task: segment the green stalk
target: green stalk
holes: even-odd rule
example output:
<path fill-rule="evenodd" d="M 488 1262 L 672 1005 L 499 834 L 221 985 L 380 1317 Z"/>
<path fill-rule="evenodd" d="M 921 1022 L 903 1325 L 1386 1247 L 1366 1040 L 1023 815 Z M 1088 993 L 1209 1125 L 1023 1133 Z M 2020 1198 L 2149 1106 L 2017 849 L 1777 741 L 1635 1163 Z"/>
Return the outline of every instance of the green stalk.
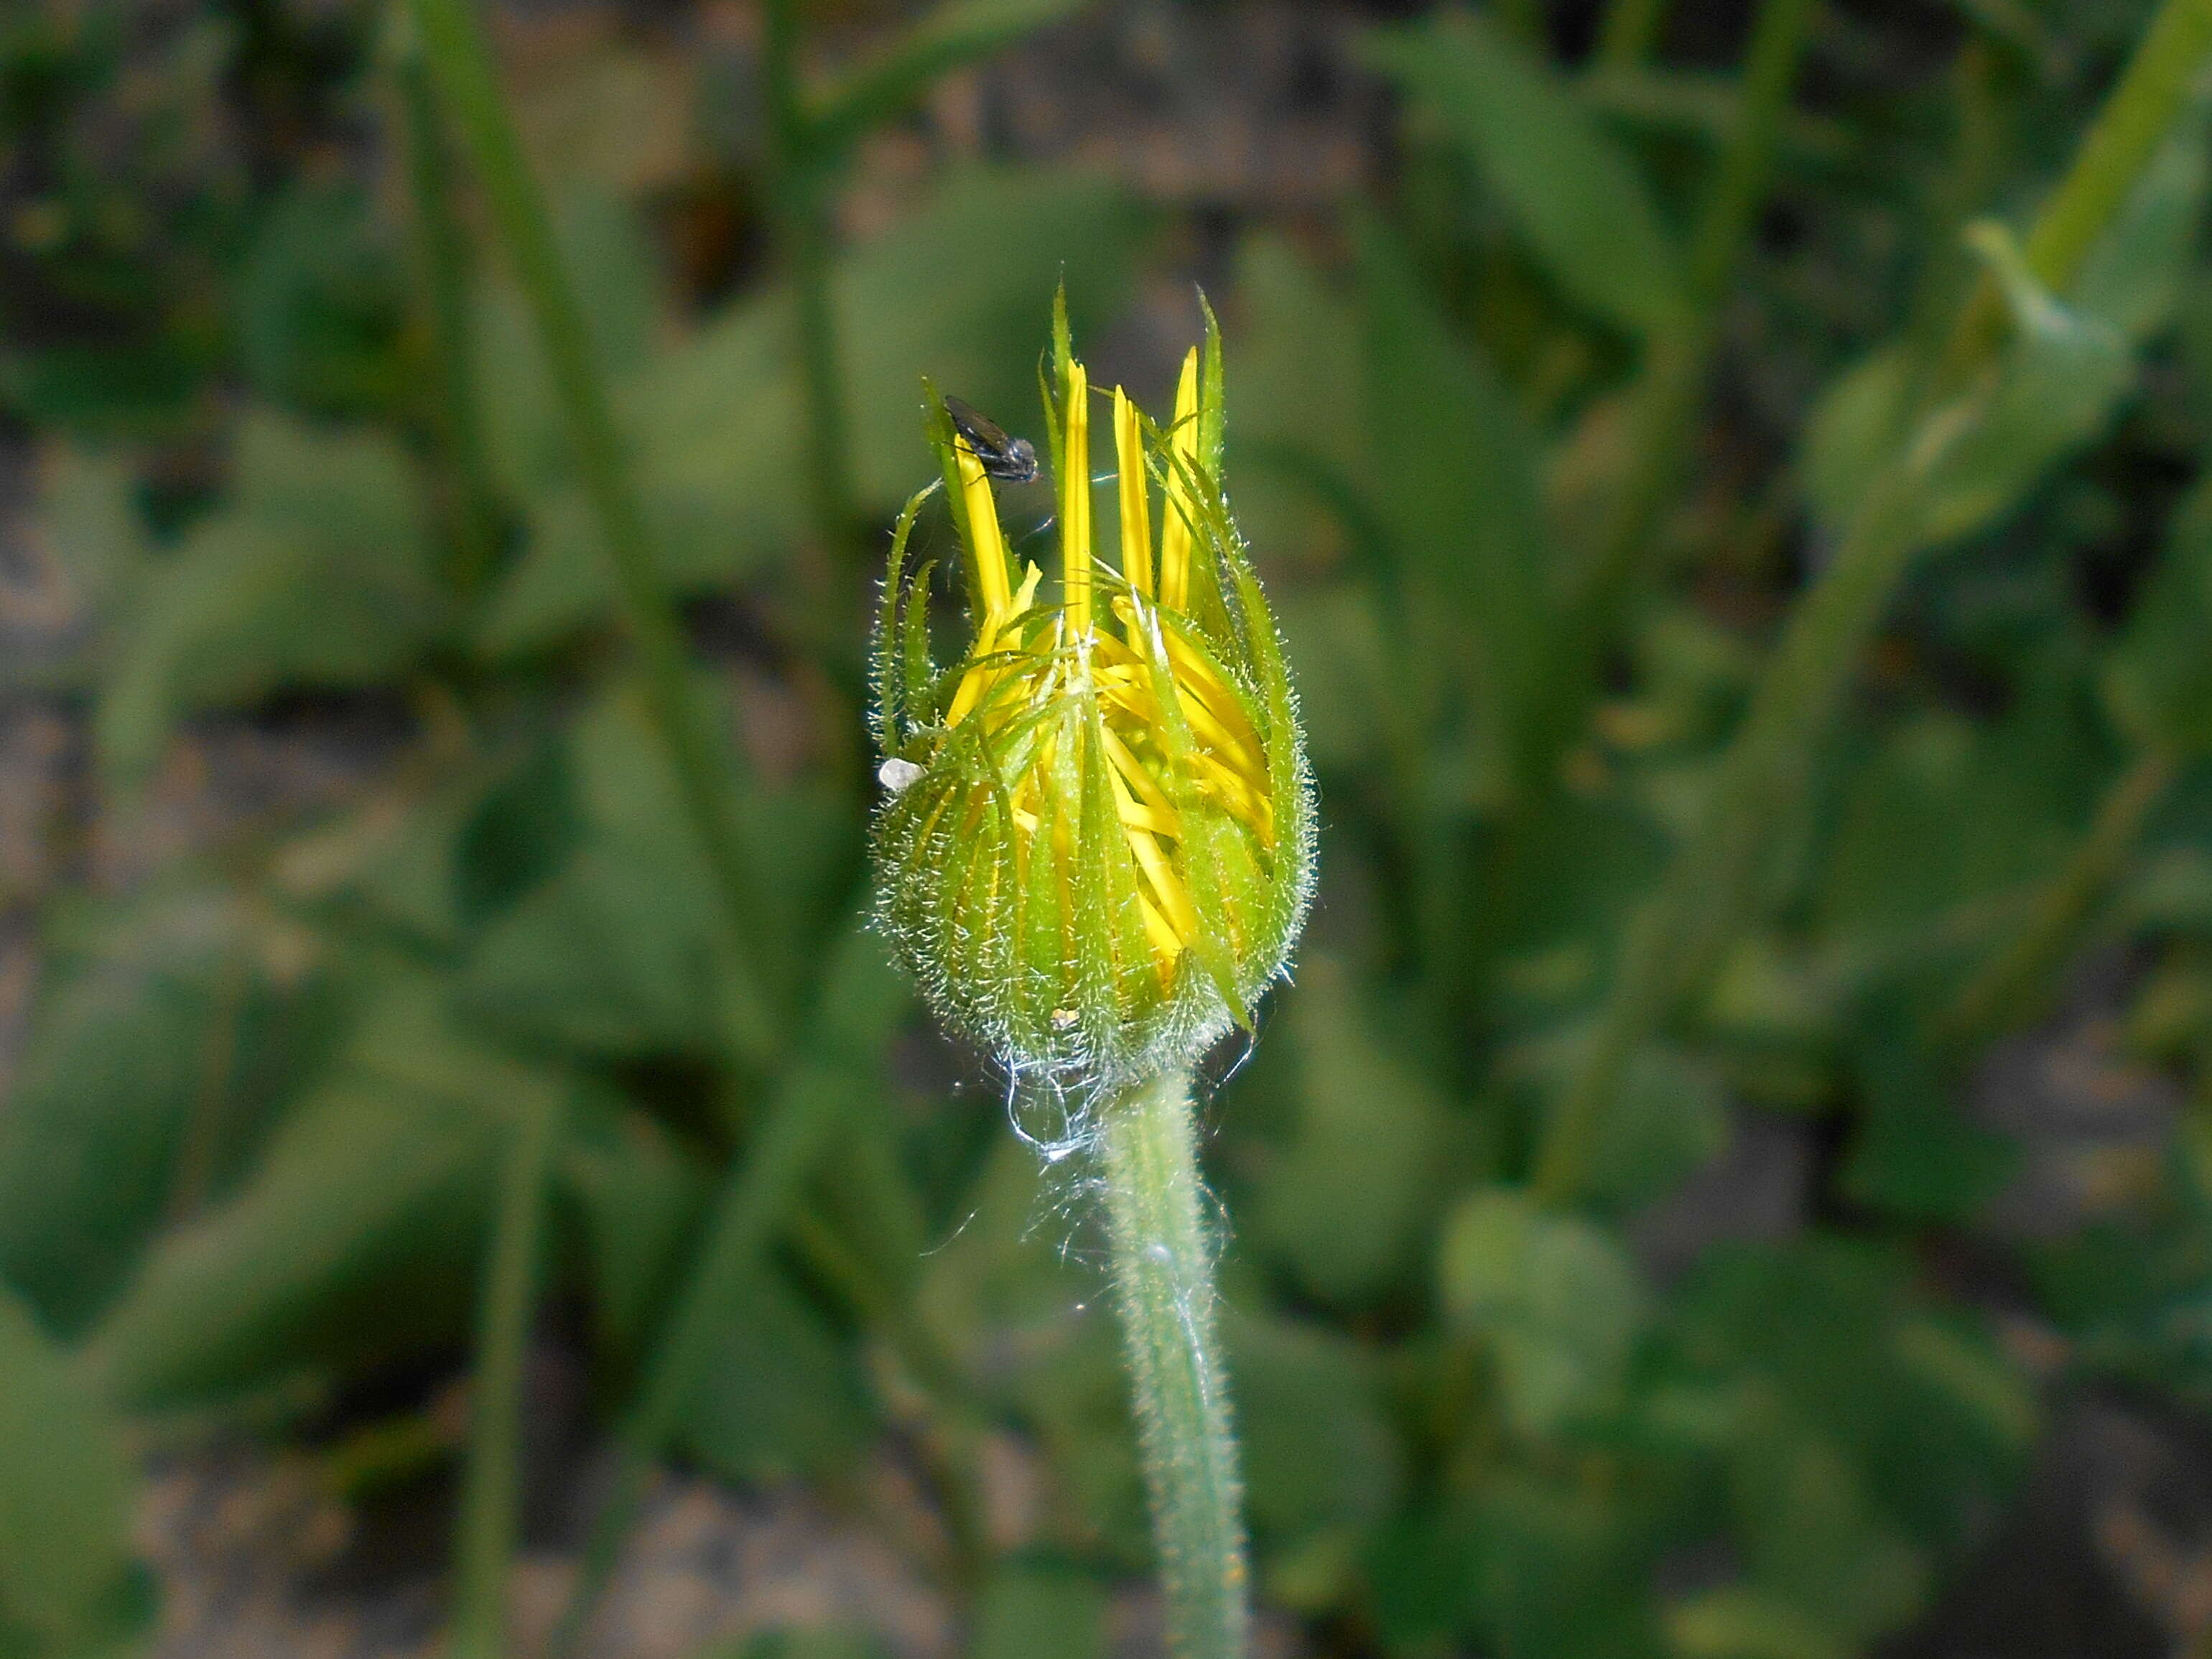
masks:
<path fill-rule="evenodd" d="M 1523 41 L 1549 52 L 1545 39 L 1544 6 L 1541 0 L 1496 0 L 1493 10 L 1498 21 L 1504 29 Z"/>
<path fill-rule="evenodd" d="M 1124 1327 L 1139 1437 L 1166 1600 L 1169 1652 L 1177 1659 L 1243 1659 L 1248 1642 L 1247 1571 L 1225 1378 L 1216 1338 L 1212 1243 L 1203 1221 L 1189 1074 L 1177 1070 L 1132 1089 L 1108 1103 L 1100 1117 L 1113 1278 Z"/>
<path fill-rule="evenodd" d="M 1532 1180 L 1536 1193 L 1549 1202 L 1566 1201 L 1579 1189 L 1629 1057 L 1708 976 L 1745 909 L 1766 837 L 1832 708 L 1840 700 L 1863 646 L 1919 544 L 1920 483 L 1963 434 L 1950 428 L 1936 445 L 1909 439 L 1875 486 L 1833 560 L 1794 610 L 1701 821 L 1678 852 L 1659 890 L 1632 927 L 1592 1036 L 1542 1136 Z M 2085 227 L 2083 202 L 2098 203 L 2107 218 L 2119 209 L 2181 105 L 2197 64 L 2212 47 L 2212 0 L 2167 0 L 2029 240 L 2058 263 L 2038 268 L 2044 276 L 2069 276 L 2102 222 Z M 2189 64 L 2145 63 L 2185 46 L 2197 54 Z M 2045 229 L 2053 216 L 2064 221 L 2063 235 Z M 2145 100 L 2160 100 L 2153 122 Z"/>
<path fill-rule="evenodd" d="M 803 1207 L 790 1220 L 789 1239 L 811 1271 L 831 1287 L 856 1316 L 884 1341 L 903 1370 L 908 1386 L 927 1395 L 919 1410 L 899 1410 L 896 1397 L 884 1400 L 894 1421 L 903 1418 L 913 1431 L 913 1447 L 949 1546 L 944 1583 L 963 1602 L 969 1601 L 985 1583 L 992 1553 L 985 1507 L 974 1473 L 977 1442 L 989 1428 L 989 1414 L 973 1405 L 957 1363 L 912 1310 L 903 1285 L 853 1247 L 844 1231 Z"/>
<path fill-rule="evenodd" d="M 1763 0 L 1746 53 L 1739 118 L 1707 185 L 1687 261 L 1691 313 L 1680 328 L 1654 343 L 1638 403 L 1634 461 L 1598 541 L 1598 551 L 1585 580 L 1579 635 L 1592 654 L 1601 650 L 1688 453 L 1688 443 L 1719 332 L 1720 306 L 1747 245 L 1758 207 L 1772 175 L 1778 138 L 1814 11 L 1813 0 Z M 1574 741 L 1595 674 L 1592 671 L 1569 678 L 1576 717 L 1554 727 L 1564 741 Z"/>
<path fill-rule="evenodd" d="M 1575 582 L 1571 603 L 1553 631 L 1559 662 L 1532 698 L 1524 751 L 1535 758 L 1528 775 L 1546 779 L 1556 772 L 1556 758 L 1582 739 L 1601 685 L 1604 659 L 1650 544 L 1684 468 L 1719 334 L 1720 307 L 1747 245 L 1760 200 L 1772 175 L 1778 138 L 1814 12 L 1813 0 L 1763 0 L 1746 52 L 1738 118 L 1711 177 L 1692 237 L 1688 263 L 1689 306 L 1680 325 L 1653 339 L 1630 414 L 1633 430 L 1628 469 L 1596 534 L 1595 553 Z M 1478 890 L 1503 890 L 1534 857 L 1530 838 L 1542 833 L 1541 801 L 1534 797 L 1501 824 Z M 1463 957 L 1479 961 L 1491 947 L 1487 929 L 1501 905 L 1484 902 L 1462 914 Z"/>
<path fill-rule="evenodd" d="M 708 726 L 691 695 L 681 627 L 659 575 L 592 340 L 551 234 L 550 220 L 501 97 L 486 45 L 469 0 L 413 0 L 431 64 L 473 156 L 489 203 L 538 327 L 585 491 L 615 571 L 618 601 L 639 656 L 648 712 L 680 783 L 686 814 L 714 872 L 720 915 L 723 1035 L 739 1066 L 769 1070 L 787 1049 L 749 942 L 763 936 L 742 840 Z M 621 1459 L 612 1495 L 603 1507 L 556 1650 L 571 1649 L 623 1539 L 656 1461 L 672 1439 L 736 1285 L 756 1262 L 823 1151 L 851 1093 L 854 1053 L 866 1044 L 871 1054 L 905 1007 L 906 990 L 870 992 L 888 975 L 874 941 L 857 930 L 835 947 L 809 1034 L 780 1077 L 744 1158 L 732 1164 L 699 1255 L 647 1363 L 640 1392 L 617 1436 Z"/>
<path fill-rule="evenodd" d="M 1544 1133 L 1533 1176 L 1534 1190 L 1546 1201 L 1565 1201 L 1578 1189 L 1596 1146 L 1602 1119 L 1632 1054 L 1706 974 L 1731 935 L 1747 902 L 1769 829 L 1808 761 L 1812 742 L 1848 684 L 1850 673 L 1918 543 L 1920 470 L 1898 468 L 1882 478 L 1832 562 L 1793 611 L 1699 823 L 1677 853 L 1657 892 L 1631 925 L 1615 977 L 1594 1030 Z"/>
<path fill-rule="evenodd" d="M 2100 805 L 2088 833 L 2055 878 L 2039 891 L 2027 916 L 2011 939 L 1972 978 L 1937 1023 L 1936 1034 L 1949 1044 L 1966 1050 L 2002 1034 L 2026 1018 L 2036 998 L 2068 953 L 2086 920 L 2119 876 L 2145 827 L 2181 769 L 2178 757 L 2169 750 L 2152 750 L 2143 754 L 2118 779 Z"/>
<path fill-rule="evenodd" d="M 1603 16 L 1593 56 L 1594 65 L 1606 70 L 1638 68 L 1652 53 L 1665 20 L 1667 0 L 1612 0 Z"/>
<path fill-rule="evenodd" d="M 726 1036 L 739 1058 L 757 1066 L 769 1061 L 780 1047 L 769 985 L 751 956 L 751 941 L 765 936 L 720 757 L 690 689 L 682 629 L 658 571 L 594 346 L 551 231 L 550 217 L 505 105 L 479 22 L 468 0 L 413 0 L 431 64 L 472 155 L 488 201 L 537 325 L 586 500 L 613 567 L 623 617 L 637 652 L 648 714 L 673 765 L 690 821 L 713 870 L 720 907 Z"/>
<path fill-rule="evenodd" d="M 769 191 L 786 271 L 793 287 L 797 352 L 806 415 L 806 469 L 817 538 L 825 556 L 845 545 L 857 523 L 830 282 L 830 225 L 820 159 L 815 155 L 799 75 L 799 0 L 768 0 L 763 65 L 769 132 Z M 823 586 L 835 572 L 823 570 Z"/>
<path fill-rule="evenodd" d="M 477 597 L 492 572 L 500 539 L 500 514 L 484 446 L 470 335 L 470 258 L 467 237 L 453 195 L 447 144 L 417 32 L 400 27 L 394 74 L 404 118 L 416 263 L 430 325 L 430 350 L 425 364 L 425 398 L 439 446 L 453 550 L 448 578 L 453 592 L 465 602 Z"/>
<path fill-rule="evenodd" d="M 545 1191 L 557 1141 L 561 1111 L 556 1100 L 526 1102 L 505 1165 L 480 1310 L 469 1445 L 456 1565 L 456 1606 L 448 1650 L 451 1659 L 497 1659 L 506 1650 L 506 1609 L 519 1507 L 520 1421 L 525 1364 L 534 1307 Z"/>
<path fill-rule="evenodd" d="M 1746 52 L 1738 120 L 1706 191 L 1691 248 L 1689 274 L 1692 298 L 1709 331 L 1714 325 L 1714 312 L 1734 275 L 1772 173 L 1782 123 L 1806 45 L 1814 0 L 1764 0 Z"/>
<path fill-rule="evenodd" d="M 656 1463 L 670 1446 L 721 1332 L 726 1310 L 779 1228 L 872 1078 L 882 1045 L 910 1006 L 910 990 L 885 962 L 880 942 L 858 921 L 833 944 L 811 1026 L 768 1103 L 760 1131 L 726 1176 L 701 1244 L 648 1353 L 634 1402 L 617 1431 L 617 1468 L 596 1518 L 575 1588 L 549 1651 L 555 1657 L 573 1653 L 631 1528 Z"/>
<path fill-rule="evenodd" d="M 2045 286 L 2061 293 L 2069 286 L 2100 234 L 2115 216 L 2166 136 L 2212 46 L 2212 0 L 2165 0 L 2086 137 L 2067 177 L 2044 208 L 2022 248 L 2027 264 Z M 1957 387 L 2002 338 L 2005 307 L 1995 277 L 1984 270 L 1947 346 L 1936 379 L 1938 391 Z"/>

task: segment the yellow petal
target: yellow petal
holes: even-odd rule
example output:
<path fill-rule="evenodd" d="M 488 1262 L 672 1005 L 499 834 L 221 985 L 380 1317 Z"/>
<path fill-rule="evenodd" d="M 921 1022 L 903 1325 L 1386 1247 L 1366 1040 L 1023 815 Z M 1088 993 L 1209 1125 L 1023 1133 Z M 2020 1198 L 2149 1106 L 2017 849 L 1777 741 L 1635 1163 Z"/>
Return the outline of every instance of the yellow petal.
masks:
<path fill-rule="evenodd" d="M 1061 537 L 1065 608 L 1071 635 L 1079 638 L 1091 630 L 1092 545 L 1088 429 L 1089 408 L 1087 375 L 1081 362 L 1072 361 L 1067 363 L 1060 497 Z"/>
<path fill-rule="evenodd" d="M 1118 385 L 1114 392 L 1115 433 L 1119 485 L 1119 526 L 1123 575 L 1133 589 L 1148 597 L 1153 592 L 1152 552 L 1147 483 L 1138 410 Z"/>
<path fill-rule="evenodd" d="M 1198 460 L 1198 410 L 1199 353 L 1194 347 L 1185 357 L 1178 387 L 1174 422 L 1170 437 L 1170 459 L 1162 534 L 1159 594 L 1162 603 L 1179 613 L 1187 613 L 1192 525 L 1197 517 L 1184 474 L 1187 469 L 1194 470 Z"/>

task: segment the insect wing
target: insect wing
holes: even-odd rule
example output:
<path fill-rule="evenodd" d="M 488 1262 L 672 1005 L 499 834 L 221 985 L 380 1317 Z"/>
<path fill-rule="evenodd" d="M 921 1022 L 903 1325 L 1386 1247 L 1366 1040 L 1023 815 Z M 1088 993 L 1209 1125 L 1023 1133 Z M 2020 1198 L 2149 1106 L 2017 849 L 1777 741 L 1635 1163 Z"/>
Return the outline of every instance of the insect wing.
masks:
<path fill-rule="evenodd" d="M 1008 454 L 1012 441 L 1001 427 L 963 400 L 948 394 L 944 399 L 945 409 L 958 434 L 979 458 L 986 462 Z"/>
<path fill-rule="evenodd" d="M 1037 475 L 1034 448 L 1025 441 L 1011 437 L 1002 428 L 963 400 L 947 395 L 943 402 L 956 431 L 988 476 L 1012 483 L 1029 483 Z"/>

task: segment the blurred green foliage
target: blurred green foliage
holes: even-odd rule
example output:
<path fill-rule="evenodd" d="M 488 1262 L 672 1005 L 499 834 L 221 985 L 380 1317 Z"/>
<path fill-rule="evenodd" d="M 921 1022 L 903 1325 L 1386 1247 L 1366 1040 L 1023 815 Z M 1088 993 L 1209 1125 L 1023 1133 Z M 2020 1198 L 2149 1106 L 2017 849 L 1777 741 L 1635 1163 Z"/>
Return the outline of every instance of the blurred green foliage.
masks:
<path fill-rule="evenodd" d="M 1648 61 L 1580 62 L 1528 21 L 1537 8 L 1346 23 L 1346 50 L 1388 94 L 1391 167 L 1321 221 L 1235 222 L 1212 285 L 1227 331 L 1234 500 L 1276 594 L 1310 721 L 1327 823 L 1320 915 L 1248 1066 L 1224 1055 L 1206 1149 L 1229 1218 L 1227 1332 L 1261 1591 L 1329 1652 L 1818 1659 L 1867 1651 L 1915 1619 L 1989 1534 L 2061 1389 L 2118 1378 L 2212 1410 L 2212 285 L 2203 260 L 2211 101 L 2192 92 L 2163 118 L 2077 258 L 2049 268 L 2039 213 L 2152 15 L 2139 0 L 1961 8 L 1904 54 L 1899 8 L 1838 4 L 1776 27 L 1778 101 L 1759 106 L 1741 40 L 1680 19 L 1686 45 Z M 685 248 L 787 235 L 774 144 L 718 106 L 687 141 L 687 173 L 540 156 L 762 905 L 750 954 L 790 1015 L 775 1059 L 731 1059 L 712 863 L 696 841 L 631 657 L 596 515 L 530 315 L 457 152 L 428 158 L 459 200 L 465 267 L 441 264 L 400 117 L 408 45 L 371 5 L 161 7 L 109 0 L 12 11 L 0 26 L 0 388 L 12 441 L 33 460 L 35 540 L 77 605 L 63 641 L 0 666 L 13 696 L 82 716 L 106 833 L 126 839 L 175 792 L 177 757 L 223 722 L 367 704 L 404 733 L 373 776 L 125 879 L 15 896 L 36 916 L 40 988 L 0 1111 L 0 1656 L 79 1659 L 132 1650 L 155 1593 L 131 1561 L 131 1451 L 149 1436 L 304 1429 L 364 1382 L 464 1364 L 508 1149 L 541 1113 L 558 1113 L 544 1291 L 581 1347 L 597 1421 L 632 1425 L 690 1288 L 710 1338 L 661 1450 L 732 1480 L 798 1478 L 847 1494 L 887 1435 L 921 1446 L 951 1594 L 978 1659 L 1103 1652 L 1111 1583 L 1146 1559 L 1115 1338 L 1079 1178 L 1008 1130 L 997 1080 L 933 1053 L 848 928 L 872 787 L 855 714 L 865 579 L 907 493 L 928 474 L 916 407 L 923 372 L 1020 428 L 1048 305 L 1064 273 L 1079 333 L 1130 338 L 1205 217 L 1096 172 L 947 142 L 915 106 L 945 76 L 1040 30 L 1063 53 L 1098 51 L 1109 24 L 1034 0 L 960 3 L 865 31 L 804 103 L 819 200 L 902 198 L 854 214 L 821 274 L 854 512 L 825 526 L 805 485 L 816 366 L 793 347 L 805 297 L 775 258 L 701 275 Z M 2138 1148 L 2148 1174 L 2040 1223 L 2006 1222 L 2033 1127 L 1990 1110 L 1971 1080 L 1991 1046 L 2033 1026 L 2085 948 L 2119 954 L 2107 1060 L 2161 1070 L 2181 1102 Z M 781 1101 L 823 1100 L 835 1143 L 761 1219 L 769 1248 L 708 1275 L 719 1194 L 743 1179 Z M 1036 1454 L 1042 1498 L 1010 1554 L 964 1519 L 994 1433 Z M 1724 1184 L 1747 1139 L 1771 1133 L 1799 1150 L 1778 1218 Z M 749 1656 L 868 1653 L 867 1638 L 781 1632 Z M 441 297 L 465 321 L 469 373 L 437 359 Z M 496 544 L 481 574 L 464 547 L 471 491 Z M 2008 1319 L 1960 1259 L 2001 1264 Z"/>

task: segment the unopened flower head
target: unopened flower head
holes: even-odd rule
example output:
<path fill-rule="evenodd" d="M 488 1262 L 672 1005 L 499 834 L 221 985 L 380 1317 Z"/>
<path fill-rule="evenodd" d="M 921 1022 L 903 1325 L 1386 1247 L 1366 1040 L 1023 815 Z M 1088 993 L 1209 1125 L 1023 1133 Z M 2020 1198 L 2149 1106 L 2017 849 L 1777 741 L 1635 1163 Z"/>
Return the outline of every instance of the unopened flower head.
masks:
<path fill-rule="evenodd" d="M 1311 792 L 1291 685 L 1274 627 L 1222 492 L 1222 373 L 1218 328 L 1185 359 L 1171 421 L 1150 421 L 1120 389 L 1097 394 L 1073 353 L 1060 307 L 1045 415 L 1058 489 L 1059 591 L 1055 603 L 1039 597 L 1045 573 L 1010 556 L 986 468 L 929 388 L 927 422 L 961 543 L 974 637 L 961 660 L 941 671 L 931 661 L 927 616 L 929 568 L 908 573 L 904 553 L 921 496 L 910 502 L 895 538 L 876 644 L 874 719 L 885 793 L 875 827 L 878 919 L 941 1016 L 1019 1074 L 1113 1084 L 1188 1063 L 1249 1012 L 1285 964 L 1305 912 L 1314 862 Z M 1101 559 L 1092 493 L 1093 415 L 1107 416 L 1115 482 L 1118 570 Z"/>

